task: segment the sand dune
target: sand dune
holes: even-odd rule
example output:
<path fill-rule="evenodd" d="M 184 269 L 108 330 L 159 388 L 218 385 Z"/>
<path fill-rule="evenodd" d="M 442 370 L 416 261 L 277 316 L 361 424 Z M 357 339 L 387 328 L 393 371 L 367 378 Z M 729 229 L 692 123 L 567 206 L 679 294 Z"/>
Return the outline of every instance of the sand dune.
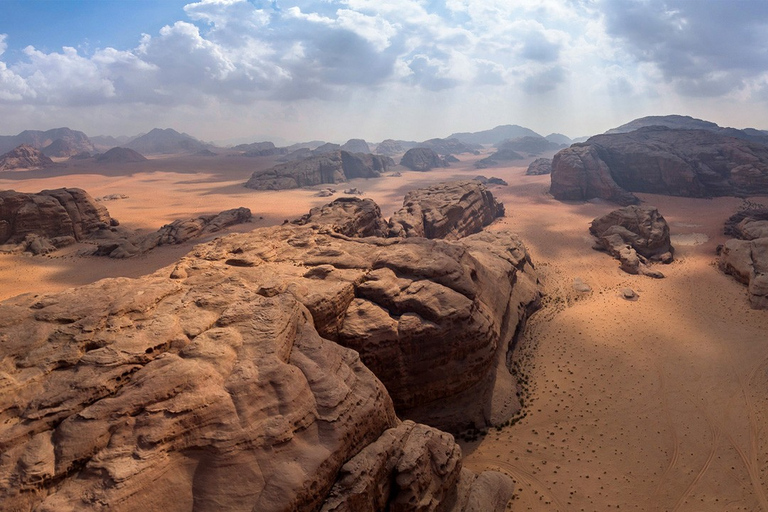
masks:
<path fill-rule="evenodd" d="M 511 475 L 519 486 L 513 510 L 768 510 L 768 446 L 765 429 L 768 406 L 768 312 L 750 310 L 745 288 L 714 267 L 715 247 L 725 241 L 721 225 L 743 202 L 739 198 L 691 199 L 639 195 L 644 202 L 657 207 L 670 224 L 677 260 L 663 269 L 665 280 L 624 274 L 610 256 L 591 250 L 588 222 L 616 207 L 606 202 L 562 203 L 548 195 L 549 176 L 524 176 L 529 160 L 515 162 L 516 166 L 475 171 L 470 165 L 480 154 L 448 168 L 422 173 L 402 171 L 402 176 L 354 181 L 334 188 L 358 187 L 378 203 L 386 216 L 398 209 L 407 190 L 446 180 L 482 175 L 503 177 L 510 185 L 489 187 L 506 206 L 507 216 L 491 227 L 519 232 L 540 272 L 547 295 L 544 308 L 533 317 L 515 356 L 528 376 L 527 416 L 514 425 L 491 431 L 477 442 L 463 444 L 467 466 L 474 470 L 498 469 Z M 241 187 L 255 168 L 272 165 L 267 158 L 220 157 L 201 159 L 154 159 L 135 167 L 99 169 L 89 163 L 59 171 L 57 176 L 30 175 L 25 179 L 0 175 L 0 187 L 29 192 L 65 186 L 82 187 L 95 197 L 122 193 L 129 197 L 104 203 L 112 215 L 131 228 L 153 230 L 172 220 L 242 206 L 252 209 L 256 222 L 236 228 L 243 230 L 296 217 L 332 199 L 317 197 L 314 190 L 259 192 Z M 191 246 L 163 248 L 130 261 L 75 257 L 76 247 L 44 257 L 0 255 L 0 299 L 26 292 L 43 293 L 116 275 L 133 276 L 149 273 L 181 257 Z M 627 286 L 639 294 L 637 301 L 625 301 L 620 292 Z M 591 292 L 579 292 L 572 287 L 576 277 L 591 286 Z"/>

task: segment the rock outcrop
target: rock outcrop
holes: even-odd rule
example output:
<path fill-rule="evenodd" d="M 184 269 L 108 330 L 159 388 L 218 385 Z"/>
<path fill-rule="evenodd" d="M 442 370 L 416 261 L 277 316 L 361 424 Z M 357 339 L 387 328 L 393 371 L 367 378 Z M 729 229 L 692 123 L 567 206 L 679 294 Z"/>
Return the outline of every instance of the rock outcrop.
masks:
<path fill-rule="evenodd" d="M 0 501 L 10 510 L 111 510 L 122 511 L 211 509 L 276 511 L 293 510 L 503 510 L 513 491 L 510 478 L 490 471 L 476 476 L 461 468 L 460 450 L 449 434 L 396 418 L 388 390 L 397 408 L 416 416 L 438 410 L 437 422 L 458 428 L 501 420 L 515 407 L 514 384 L 505 366 L 508 345 L 538 297 L 535 275 L 522 243 L 507 233 L 479 233 L 455 242 L 422 239 L 350 238 L 332 231 L 289 224 L 226 237 L 201 245 L 173 266 L 141 279 L 111 279 L 57 294 L 39 296 L 28 294 L 0 303 L 0 481 Z M 366 366 L 379 373 L 385 388 Z"/>
<path fill-rule="evenodd" d="M 489 156 L 479 160 L 474 164 L 476 168 L 481 169 L 500 165 L 505 162 L 523 159 L 524 157 L 515 151 L 509 148 L 503 148 L 495 152 Z"/>
<path fill-rule="evenodd" d="M 611 212 L 592 221 L 589 232 L 597 239 L 595 248 L 609 253 L 621 262 L 621 269 L 630 274 L 641 274 L 657 278 L 665 277 L 660 271 L 650 269 L 648 265 L 652 262 L 670 263 L 673 259 L 673 249 L 670 243 L 669 229 L 665 219 L 656 208 L 632 205 Z"/>
<path fill-rule="evenodd" d="M 586 200 L 597 197 L 607 199 L 623 205 L 635 204 L 639 201 L 631 192 L 639 192 L 692 197 L 707 197 L 731 195 L 756 195 L 768 193 L 768 146 L 704 130 L 674 130 L 663 127 L 649 127 L 626 133 L 594 136 L 582 144 L 576 144 L 557 153 L 553 160 L 551 192 L 555 198 L 565 200 Z"/>
<path fill-rule="evenodd" d="M 164 226 L 155 232 L 147 234 L 139 235 L 132 231 L 112 228 L 100 230 L 92 235 L 91 240 L 96 247 L 93 251 L 83 251 L 83 253 L 120 259 L 128 258 L 144 254 L 160 246 L 181 244 L 208 235 L 219 232 L 227 227 L 251 221 L 252 215 L 250 209 L 241 207 L 224 211 L 217 214 L 211 214 L 189 219 L 180 219 Z"/>
<path fill-rule="evenodd" d="M 96 161 L 100 163 L 130 163 L 147 161 L 146 157 L 132 149 L 120 147 L 115 147 L 96 157 Z"/>
<path fill-rule="evenodd" d="M 392 162 L 390 158 L 378 155 L 349 153 L 345 151 L 336 151 L 278 165 L 267 170 L 254 172 L 245 187 L 260 190 L 274 190 L 289 189 L 322 184 L 333 184 L 343 182 L 353 178 L 366 178 L 379 177 L 388 167 Z"/>
<path fill-rule="evenodd" d="M 434 168 L 447 167 L 447 163 L 433 150 L 425 147 L 417 147 L 408 150 L 403 156 L 399 164 L 415 171 L 428 171 Z"/>
<path fill-rule="evenodd" d="M 724 232 L 737 238 L 728 240 L 723 246 L 718 248 L 718 264 L 721 270 L 731 275 L 737 280 L 747 286 L 750 305 L 755 309 L 768 309 L 768 209 L 749 209 L 737 213 L 726 222 Z"/>
<path fill-rule="evenodd" d="M 393 214 L 390 220 L 390 236 L 403 237 L 419 237 L 449 239 L 457 239 L 480 231 L 494 220 L 504 215 L 504 206 L 496 201 L 491 192 L 483 185 L 475 180 L 442 183 L 428 188 L 414 190 L 406 194 L 402 208 Z"/>
<path fill-rule="evenodd" d="M 339 149 L 352 153 L 360 153 L 367 154 L 371 153 L 369 145 L 365 140 L 361 139 L 350 139 L 344 144 Z"/>
<path fill-rule="evenodd" d="M 23 144 L 0 156 L 0 171 L 25 170 L 39 169 L 53 165 L 53 161 L 39 150 L 27 144 Z"/>
<path fill-rule="evenodd" d="M 386 237 L 389 229 L 387 223 L 383 218 L 379 207 L 373 200 L 350 197 L 341 197 L 324 206 L 311 209 L 309 213 L 292 222 L 297 225 L 306 225 L 320 229 L 325 228 L 349 237 Z"/>
<path fill-rule="evenodd" d="M 528 175 L 546 175 L 551 174 L 552 168 L 552 159 L 546 158 L 539 158 L 530 163 L 528 167 L 525 174 Z"/>
<path fill-rule="evenodd" d="M 51 190 L 44 190 L 36 194 L 7 191 L 0 191 L 0 244 L 5 251 L 27 251 L 36 254 L 44 253 L 85 239 L 97 231 L 114 223 L 105 208 L 99 204 L 85 191 L 73 187 Z"/>

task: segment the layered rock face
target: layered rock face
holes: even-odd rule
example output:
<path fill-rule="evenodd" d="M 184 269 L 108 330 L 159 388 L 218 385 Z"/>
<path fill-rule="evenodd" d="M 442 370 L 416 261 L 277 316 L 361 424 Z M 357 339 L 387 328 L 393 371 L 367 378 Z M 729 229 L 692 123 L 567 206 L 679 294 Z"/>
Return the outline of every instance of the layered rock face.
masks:
<path fill-rule="evenodd" d="M 432 149 L 423 147 L 417 147 L 408 150 L 403 156 L 399 164 L 415 171 L 427 171 L 433 168 L 446 167 L 447 165 L 443 159 Z"/>
<path fill-rule="evenodd" d="M 439 184 L 428 188 L 414 190 L 406 194 L 402 207 L 390 218 L 390 236 L 456 239 L 478 232 L 497 218 L 504 216 L 504 206 L 496 201 L 491 192 L 483 185 L 476 181 L 460 181 Z"/>
<path fill-rule="evenodd" d="M 539 158 L 530 163 L 526 171 L 526 175 L 544 175 L 551 174 L 552 170 L 552 159 L 546 158 Z"/>
<path fill-rule="evenodd" d="M 37 169 L 53 165 L 53 161 L 39 150 L 27 144 L 23 144 L 0 156 L 0 171 Z"/>
<path fill-rule="evenodd" d="M 605 251 L 621 261 L 621 270 L 631 274 L 641 274 L 659 278 L 664 277 L 660 271 L 649 269 L 648 264 L 652 262 L 670 263 L 673 259 L 673 249 L 671 245 L 668 224 L 656 208 L 632 205 L 616 210 L 594 220 L 590 227 L 590 233 L 597 238 L 596 249 Z"/>
<path fill-rule="evenodd" d="M 392 159 L 378 155 L 364 154 L 355 154 L 344 151 L 337 151 L 278 165 L 268 170 L 255 172 L 245 185 L 248 188 L 260 190 L 274 190 L 289 189 L 322 184 L 334 184 L 354 178 L 366 178 L 377 177 L 387 170 Z"/>
<path fill-rule="evenodd" d="M 723 271 L 731 275 L 740 282 L 747 285 L 748 293 L 751 306 L 756 309 L 768 309 L 768 210 L 759 209 L 742 211 L 734 215 L 726 222 L 724 233 L 737 237 L 727 241 L 723 246 L 718 248 L 719 252 L 718 264 Z"/>
<path fill-rule="evenodd" d="M 25 250 L 38 254 L 82 240 L 102 228 L 109 226 L 112 221 L 106 209 L 95 201 L 87 192 L 73 187 L 51 190 L 44 190 L 37 194 L 23 193 L 12 191 L 0 191 L 0 245 L 5 245 L 8 249 Z"/>
<path fill-rule="evenodd" d="M 333 231 L 351 237 L 386 237 L 389 229 L 386 221 L 382 218 L 380 208 L 373 200 L 348 197 L 339 198 L 324 206 L 311 209 L 309 213 L 292 222 L 298 225 L 307 225 L 317 228 L 329 228 Z"/>
<path fill-rule="evenodd" d="M 630 192 L 639 192 L 694 197 L 705 197 L 731 195 L 752 195 L 768 193 L 768 147 L 763 145 L 703 130 L 674 130 L 663 127 L 649 127 L 626 133 L 594 136 L 582 144 L 576 144 L 557 153 L 553 159 L 551 192 L 555 198 L 565 200 L 585 200 L 597 197 L 607 199 L 623 205 L 638 203 L 637 198 Z"/>
<path fill-rule="evenodd" d="M 24 295 L 0 304 L 0 472 L 0 499 L 8 509 L 52 511 L 104 509 L 121 511 L 213 509 L 276 511 L 301 510 L 504 510 L 513 490 L 510 478 L 490 471 L 477 476 L 461 468 L 460 453 L 451 436 L 426 426 L 396 420 L 388 390 L 399 410 L 454 428 L 504 421 L 515 409 L 514 384 L 505 365 L 508 344 L 539 297 L 532 265 L 521 242 L 508 233 L 479 233 L 455 242 L 422 239 L 350 238 L 329 229 L 287 225 L 229 236 L 201 245 L 174 266 L 142 279 L 111 279 L 51 296 Z M 385 388 L 366 366 L 379 373 Z"/>
<path fill-rule="evenodd" d="M 121 259 L 137 256 L 148 252 L 160 246 L 167 245 L 178 245 L 194 239 L 218 232 L 230 226 L 250 222 L 252 215 L 248 208 L 241 207 L 224 211 L 217 214 L 211 214 L 189 219 L 180 219 L 161 227 L 158 231 L 143 235 L 137 235 L 132 232 L 112 228 L 108 230 L 103 229 L 93 234 L 92 240 L 96 247 L 92 253 L 94 255 Z"/>

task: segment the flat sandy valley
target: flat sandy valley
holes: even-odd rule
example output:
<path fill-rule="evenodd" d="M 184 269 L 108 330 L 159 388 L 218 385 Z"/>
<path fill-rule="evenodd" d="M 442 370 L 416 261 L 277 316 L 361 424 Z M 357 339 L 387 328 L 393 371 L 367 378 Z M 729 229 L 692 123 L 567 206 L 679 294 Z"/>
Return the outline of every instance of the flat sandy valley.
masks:
<path fill-rule="evenodd" d="M 592 250 L 589 221 L 617 207 L 607 202 L 563 203 L 548 196 L 549 176 L 524 176 L 528 160 L 513 166 L 478 170 L 471 166 L 477 157 L 459 156 L 463 161 L 448 168 L 422 173 L 401 170 L 402 176 L 353 181 L 333 187 L 340 191 L 355 186 L 378 203 L 386 217 L 398 209 L 407 190 L 446 180 L 482 175 L 503 177 L 510 186 L 491 186 L 492 193 L 505 204 L 507 215 L 489 228 L 517 231 L 527 246 L 546 291 L 544 307 L 531 318 L 517 355 L 527 378 L 526 416 L 513 426 L 492 430 L 477 442 L 462 443 L 466 466 L 475 470 L 496 469 L 510 474 L 518 484 L 512 510 L 718 510 L 768 510 L 768 448 L 765 416 L 768 406 L 768 312 L 750 310 L 745 287 L 719 271 L 714 264 L 716 246 L 723 243 L 722 223 L 744 203 L 738 198 L 694 199 L 639 195 L 648 205 L 657 206 L 671 227 L 676 261 L 660 268 L 667 278 L 659 280 L 625 274 L 610 256 Z M 158 159 L 106 169 L 87 163 L 30 173 L 0 173 L 0 188 L 28 192 L 61 187 L 82 187 L 95 198 L 120 193 L 128 197 L 103 203 L 124 226 L 151 231 L 172 220 L 244 206 L 252 210 L 255 221 L 236 229 L 247 230 L 292 219 L 333 199 L 317 197 L 316 190 L 262 192 L 241 186 L 254 170 L 271 166 L 271 159 L 220 156 Z M 77 246 L 43 257 L 0 255 L 0 297 L 56 291 L 106 277 L 143 275 L 168 265 L 191 249 L 187 246 L 157 249 L 146 256 L 125 260 L 75 256 Z M 636 301 L 625 300 L 620 291 L 629 286 L 640 296 Z M 591 292 L 576 292 L 574 278 L 591 286 Z M 767 205 L 768 199 L 752 198 Z"/>

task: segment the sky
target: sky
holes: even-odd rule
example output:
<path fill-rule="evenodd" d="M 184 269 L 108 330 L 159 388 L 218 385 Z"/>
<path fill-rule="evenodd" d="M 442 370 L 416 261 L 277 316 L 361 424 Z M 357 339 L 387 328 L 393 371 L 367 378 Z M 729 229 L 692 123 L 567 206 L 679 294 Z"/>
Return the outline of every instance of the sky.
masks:
<path fill-rule="evenodd" d="M 596 134 L 644 115 L 683 114 L 729 126 L 768 129 L 768 0 L 223 0 L 0 0 L 0 135 L 65 126 L 93 135 L 135 135 L 156 127 L 177 129 L 207 141 L 299 141 L 316 139 L 341 142 L 350 138 L 423 140 L 462 131 L 478 131 L 504 124 L 519 124 L 545 135 L 554 132 L 574 137 Z"/>

